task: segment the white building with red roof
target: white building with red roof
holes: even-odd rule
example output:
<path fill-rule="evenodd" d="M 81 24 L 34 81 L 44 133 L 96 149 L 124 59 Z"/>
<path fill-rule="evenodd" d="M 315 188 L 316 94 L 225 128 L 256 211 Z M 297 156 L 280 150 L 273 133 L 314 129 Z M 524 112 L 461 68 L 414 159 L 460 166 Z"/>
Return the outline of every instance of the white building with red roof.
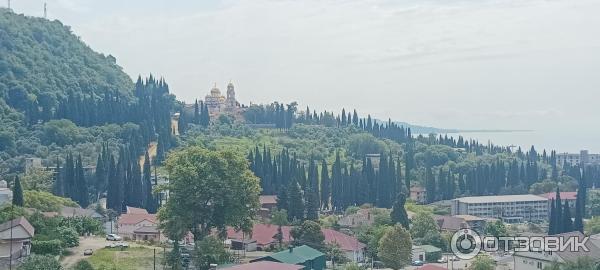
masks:
<path fill-rule="evenodd" d="M 136 230 L 138 233 L 141 232 L 148 233 L 152 227 L 155 230 L 151 231 L 158 231 L 158 223 L 157 218 L 155 214 L 124 214 L 119 217 L 117 224 L 117 233 L 120 235 L 129 239 L 136 240 Z M 162 240 L 166 240 L 166 238 L 161 236 Z M 151 227 L 151 228 L 142 228 L 144 227 Z"/>

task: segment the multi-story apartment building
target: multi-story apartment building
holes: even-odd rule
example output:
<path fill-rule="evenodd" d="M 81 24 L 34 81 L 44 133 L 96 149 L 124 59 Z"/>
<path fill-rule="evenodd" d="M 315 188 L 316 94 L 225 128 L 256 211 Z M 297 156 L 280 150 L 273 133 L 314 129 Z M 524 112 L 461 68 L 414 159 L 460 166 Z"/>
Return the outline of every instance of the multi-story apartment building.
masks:
<path fill-rule="evenodd" d="M 543 221 L 548 219 L 549 211 L 547 198 L 529 194 L 523 195 L 484 196 L 472 197 L 465 197 L 452 200 L 452 205 L 451 209 L 452 215 L 469 215 L 486 218 L 495 218 L 500 219 L 507 223 L 519 223 L 525 221 Z"/>
<path fill-rule="evenodd" d="M 588 150 L 581 150 L 579 154 L 571 153 L 560 153 L 556 155 L 556 159 L 557 165 L 563 165 L 564 163 L 568 163 L 572 165 L 576 165 L 583 164 L 587 165 L 590 164 L 600 164 L 600 154 L 590 154 Z"/>

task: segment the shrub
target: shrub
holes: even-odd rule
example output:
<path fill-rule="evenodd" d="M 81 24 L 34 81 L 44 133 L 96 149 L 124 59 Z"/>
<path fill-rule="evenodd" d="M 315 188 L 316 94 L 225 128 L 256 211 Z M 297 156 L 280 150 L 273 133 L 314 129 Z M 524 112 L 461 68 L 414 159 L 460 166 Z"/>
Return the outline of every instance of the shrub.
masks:
<path fill-rule="evenodd" d="M 61 255 L 62 251 L 62 242 L 59 240 L 49 240 L 47 241 L 33 240 L 32 243 L 31 251 L 36 254 L 41 255 Z"/>
<path fill-rule="evenodd" d="M 37 255 L 35 254 L 28 257 L 17 269 L 20 270 L 38 270 L 42 269 L 47 270 L 63 270 L 60 264 L 53 256 L 43 255 Z"/>
<path fill-rule="evenodd" d="M 81 260 L 76 263 L 76 264 L 73 268 L 73 270 L 94 270 L 94 269 L 90 263 L 86 260 Z"/>
<path fill-rule="evenodd" d="M 68 227 L 60 227 L 56 229 L 60 237 L 61 242 L 62 242 L 64 247 L 74 247 L 79 245 L 79 237 L 77 232 L 75 229 Z"/>

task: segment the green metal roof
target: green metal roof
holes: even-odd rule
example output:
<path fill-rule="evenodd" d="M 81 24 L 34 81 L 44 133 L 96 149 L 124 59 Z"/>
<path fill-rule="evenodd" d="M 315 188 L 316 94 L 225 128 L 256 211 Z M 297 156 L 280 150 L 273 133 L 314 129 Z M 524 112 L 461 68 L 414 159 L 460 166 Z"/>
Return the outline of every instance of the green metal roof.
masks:
<path fill-rule="evenodd" d="M 441 249 L 434 246 L 428 245 L 422 245 L 420 246 L 425 252 L 430 253 L 437 252 L 441 252 Z"/>
<path fill-rule="evenodd" d="M 298 247 L 294 247 L 292 251 L 286 250 L 276 253 L 270 255 L 269 257 L 275 260 L 283 263 L 294 264 L 300 264 L 317 258 L 326 255 L 317 250 L 305 245 L 303 245 Z"/>

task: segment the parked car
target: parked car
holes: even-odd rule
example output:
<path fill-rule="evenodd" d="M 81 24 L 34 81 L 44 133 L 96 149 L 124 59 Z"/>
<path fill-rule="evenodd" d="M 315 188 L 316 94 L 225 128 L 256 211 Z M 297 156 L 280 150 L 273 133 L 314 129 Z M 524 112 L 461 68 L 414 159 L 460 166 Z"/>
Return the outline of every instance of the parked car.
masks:
<path fill-rule="evenodd" d="M 424 264 L 424 262 L 419 260 L 416 260 L 412 262 L 412 266 L 423 266 Z"/>
<path fill-rule="evenodd" d="M 447 263 L 448 262 L 448 258 L 447 257 L 443 257 L 440 259 L 436 261 L 439 263 Z"/>
<path fill-rule="evenodd" d="M 111 241 L 121 241 L 122 239 L 122 237 L 116 234 L 110 234 L 106 235 L 106 240 Z"/>
<path fill-rule="evenodd" d="M 85 257 L 86 256 L 91 256 L 93 254 L 93 250 L 91 249 L 85 249 L 83 253 Z"/>

